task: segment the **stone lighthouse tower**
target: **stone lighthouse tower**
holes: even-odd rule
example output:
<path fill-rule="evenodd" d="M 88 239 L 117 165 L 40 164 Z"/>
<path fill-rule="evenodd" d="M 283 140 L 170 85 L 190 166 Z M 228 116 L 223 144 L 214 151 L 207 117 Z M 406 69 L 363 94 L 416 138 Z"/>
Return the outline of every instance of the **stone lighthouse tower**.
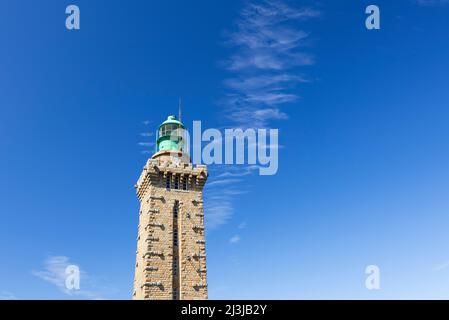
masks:
<path fill-rule="evenodd" d="M 156 153 L 147 161 L 135 187 L 140 204 L 133 299 L 207 299 L 206 263 L 203 202 L 202 191 L 208 175 L 206 166 L 202 165 L 193 166 L 184 150 L 184 137 L 183 133 L 184 125 L 173 116 L 169 116 L 159 127 L 157 137 Z"/>

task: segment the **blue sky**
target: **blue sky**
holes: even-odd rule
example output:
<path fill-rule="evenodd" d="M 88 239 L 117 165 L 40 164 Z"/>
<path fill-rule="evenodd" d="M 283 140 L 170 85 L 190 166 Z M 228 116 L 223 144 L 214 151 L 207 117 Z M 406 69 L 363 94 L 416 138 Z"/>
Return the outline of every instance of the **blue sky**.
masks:
<path fill-rule="evenodd" d="M 131 298 L 138 218 L 138 203 L 133 187 L 152 148 L 153 137 L 148 136 L 167 115 L 177 112 L 178 97 L 183 97 L 183 120 L 189 127 L 193 120 L 201 120 L 204 128 L 243 127 L 253 126 L 279 128 L 279 170 L 275 176 L 260 176 L 249 167 L 210 166 L 209 186 L 205 188 L 209 298 L 316 299 L 449 298 L 449 194 L 449 95 L 447 75 L 449 68 L 449 2 L 433 0 L 363 1 L 276 1 L 271 3 L 244 1 L 39 1 L 6 1 L 0 2 L 0 297 L 23 299 L 126 299 Z M 82 270 L 81 291 L 71 295 L 62 288 L 63 270 L 67 264 L 78 264 Z M 365 7 L 376 3 L 381 9 L 381 30 L 368 31 L 365 27 Z M 65 30 L 66 5 L 77 4 L 81 11 L 81 30 Z M 365 289 L 365 266 L 378 265 L 381 273 L 381 290 Z"/>

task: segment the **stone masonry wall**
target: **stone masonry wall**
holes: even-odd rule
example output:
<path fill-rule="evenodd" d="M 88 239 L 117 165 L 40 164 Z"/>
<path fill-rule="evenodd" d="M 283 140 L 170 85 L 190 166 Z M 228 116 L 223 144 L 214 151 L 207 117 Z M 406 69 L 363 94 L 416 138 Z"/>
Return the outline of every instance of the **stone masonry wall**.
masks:
<path fill-rule="evenodd" d="M 190 163 L 178 162 L 173 158 L 165 156 L 154 157 L 147 162 L 136 186 L 137 194 L 141 204 L 140 208 L 137 244 L 133 299 L 207 299 L 206 259 L 204 229 L 204 217 L 202 191 L 207 177 L 207 167 L 201 165 L 194 167 Z M 174 216 L 174 208 L 178 202 L 178 212 Z M 177 230 L 177 245 L 173 242 Z M 170 182 L 170 188 L 167 188 L 167 178 Z"/>

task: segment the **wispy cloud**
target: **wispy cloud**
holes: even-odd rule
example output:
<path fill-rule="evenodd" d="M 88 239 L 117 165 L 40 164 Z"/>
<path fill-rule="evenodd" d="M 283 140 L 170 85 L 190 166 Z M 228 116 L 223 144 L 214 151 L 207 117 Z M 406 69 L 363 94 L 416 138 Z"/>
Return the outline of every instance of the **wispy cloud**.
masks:
<path fill-rule="evenodd" d="M 257 2 L 250 2 L 243 8 L 238 19 L 235 24 L 237 30 L 227 33 L 226 43 L 233 51 L 229 58 L 223 62 L 224 68 L 232 75 L 223 82 L 228 91 L 223 101 L 228 119 L 241 126 L 266 127 L 271 120 L 283 120 L 288 118 L 287 114 L 281 110 L 279 106 L 299 100 L 299 95 L 290 91 L 299 83 L 311 82 L 306 77 L 299 75 L 297 70 L 292 74 L 293 68 L 312 65 L 315 63 L 313 55 L 304 51 L 304 45 L 309 33 L 292 26 L 292 22 L 318 17 L 320 12 L 311 8 L 305 8 L 299 9 L 291 7 L 279 0 Z"/>
<path fill-rule="evenodd" d="M 223 179 L 221 180 L 216 180 L 209 183 L 208 182 L 208 187 L 221 186 L 230 184 L 234 184 L 239 182 L 242 180 L 238 179 Z"/>
<path fill-rule="evenodd" d="M 234 24 L 234 30 L 226 32 L 225 44 L 230 50 L 229 57 L 221 64 L 229 75 L 223 81 L 225 89 L 224 98 L 219 102 L 224 108 L 225 119 L 229 120 L 231 126 L 262 128 L 266 127 L 274 120 L 288 120 L 288 114 L 280 108 L 285 105 L 296 101 L 300 98 L 293 89 L 299 84 L 312 82 L 298 68 L 313 65 L 315 61 L 314 57 L 304 50 L 309 34 L 303 30 L 298 29 L 293 22 L 298 22 L 320 16 L 320 12 L 311 8 L 292 8 L 280 0 L 266 0 L 257 2 L 246 2 Z M 243 178 L 255 172 L 260 167 L 251 165 L 245 166 L 215 166 L 215 172 L 210 172 L 210 181 L 206 184 L 205 195 L 205 222 L 210 230 L 228 222 L 234 213 L 234 203 L 237 196 L 248 191 L 248 185 Z"/>
<path fill-rule="evenodd" d="M 222 225 L 228 222 L 232 215 L 234 210 L 232 203 L 229 199 L 223 199 L 223 198 L 212 202 L 209 200 L 205 202 L 205 223 L 208 230 L 212 230 L 217 228 Z"/>
<path fill-rule="evenodd" d="M 249 175 L 260 168 L 258 165 L 251 165 L 247 166 L 235 167 L 229 166 L 227 170 L 223 172 L 218 174 L 215 178 L 217 179 L 226 178 L 230 178 L 241 177 Z"/>
<path fill-rule="evenodd" d="M 218 166 L 210 167 L 210 180 L 206 185 L 204 196 L 205 198 L 204 204 L 205 216 L 205 222 L 208 229 L 215 229 L 229 221 L 234 213 L 234 202 L 237 196 L 247 193 L 248 185 L 242 183 L 242 179 L 238 178 L 250 173 L 253 169 L 249 169 L 245 166 L 237 166 L 224 165 Z"/>
<path fill-rule="evenodd" d="M 148 141 L 150 137 L 154 136 L 153 132 L 148 131 L 148 128 L 145 128 L 143 132 L 140 133 L 140 137 L 144 138 L 144 141 L 140 141 L 136 144 L 144 149 L 140 151 L 141 154 L 146 155 L 151 154 L 152 152 L 153 147 L 155 146 L 155 142 L 153 141 Z M 151 122 L 152 121 L 146 120 L 142 122 L 144 126 L 148 126 Z"/>
<path fill-rule="evenodd" d="M 70 261 L 69 257 L 63 256 L 51 256 L 44 260 L 44 270 L 36 271 L 31 272 L 33 275 L 55 286 L 58 290 L 67 295 L 90 299 L 103 299 L 105 294 L 115 293 L 118 290 L 97 285 L 95 279 L 86 273 L 84 270 L 80 269 L 80 289 L 78 290 L 66 288 L 66 281 L 67 277 L 66 272 L 66 268 L 70 265 L 76 265 Z"/>
<path fill-rule="evenodd" d="M 235 244 L 239 242 L 241 240 L 239 235 L 235 235 L 231 237 L 229 241 L 231 244 Z"/>
<path fill-rule="evenodd" d="M 441 271 L 449 268 L 449 261 L 447 261 L 445 262 L 435 266 L 433 269 L 433 271 Z"/>
<path fill-rule="evenodd" d="M 144 147 L 149 147 L 154 146 L 154 143 L 152 142 L 138 142 L 138 145 Z"/>
<path fill-rule="evenodd" d="M 17 298 L 14 293 L 7 291 L 0 291 L 0 300 L 16 300 Z"/>
<path fill-rule="evenodd" d="M 269 76 L 265 75 L 257 76 L 252 76 L 244 78 L 233 78 L 225 80 L 225 85 L 230 88 L 234 89 L 240 92 L 246 92 L 259 89 L 266 88 L 272 89 L 275 84 L 277 89 L 285 88 L 290 86 L 294 83 L 306 83 L 311 81 L 301 76 L 295 76 L 287 74 L 278 74 L 280 75 Z"/>
<path fill-rule="evenodd" d="M 415 1 L 418 5 L 425 6 L 442 6 L 447 5 L 449 4 L 449 0 L 415 0 Z"/>

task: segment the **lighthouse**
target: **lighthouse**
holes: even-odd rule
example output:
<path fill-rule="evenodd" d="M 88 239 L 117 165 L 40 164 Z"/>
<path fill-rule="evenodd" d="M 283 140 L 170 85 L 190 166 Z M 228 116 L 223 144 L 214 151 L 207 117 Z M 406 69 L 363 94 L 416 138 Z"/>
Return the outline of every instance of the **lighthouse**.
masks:
<path fill-rule="evenodd" d="M 203 189 L 208 176 L 206 165 L 193 165 L 188 154 L 184 151 L 184 135 L 185 125 L 174 116 L 169 116 L 158 128 L 156 139 L 156 149 L 154 155 L 148 159 L 135 186 L 138 199 L 140 203 L 133 299 L 146 300 L 160 299 L 167 300 L 187 300 L 208 299 L 207 280 L 204 215 L 203 204 Z"/>

